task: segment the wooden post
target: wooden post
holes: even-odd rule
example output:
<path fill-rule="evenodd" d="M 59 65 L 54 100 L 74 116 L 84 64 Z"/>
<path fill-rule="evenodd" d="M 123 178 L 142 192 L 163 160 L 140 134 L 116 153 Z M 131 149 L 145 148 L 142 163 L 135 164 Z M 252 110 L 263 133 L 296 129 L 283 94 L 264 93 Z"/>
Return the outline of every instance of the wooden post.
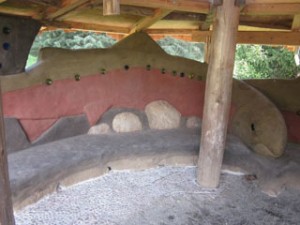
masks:
<path fill-rule="evenodd" d="M 39 30 L 41 25 L 39 22 L 25 17 L 19 17 L 0 15 L 0 75 L 9 75 L 24 72 L 27 59 L 30 49 L 35 37 Z"/>
<path fill-rule="evenodd" d="M 120 0 L 103 0 L 103 15 L 119 15 L 120 13 Z"/>
<path fill-rule="evenodd" d="M 5 140 L 4 125 L 2 107 L 2 98 L 1 87 L 0 89 L 0 225 L 14 225 L 15 223 L 12 204 L 11 195 L 10 184 L 9 180 L 8 169 L 7 154 L 5 148 Z"/>
<path fill-rule="evenodd" d="M 213 26 L 210 62 L 208 69 L 206 84 L 202 131 L 201 138 L 201 144 L 198 163 L 197 180 L 203 187 L 211 188 L 215 188 L 219 185 L 219 181 L 226 139 L 227 127 L 231 102 L 232 80 L 236 42 L 236 38 L 239 22 L 240 7 L 236 6 L 234 0 L 223 1 L 223 5 L 217 7 L 216 17 Z"/>
<path fill-rule="evenodd" d="M 205 47 L 205 57 L 204 62 L 208 64 L 209 64 L 211 49 L 210 50 L 211 46 L 211 36 L 208 35 L 206 38 Z"/>
<path fill-rule="evenodd" d="M 38 22 L 28 18 L 7 16 L 1 15 L 0 18 L 0 42 L 1 46 L 0 51 L 0 75 L 7 75 L 19 73 L 24 71 L 25 66 L 29 51 L 33 41 L 40 27 Z M 2 109 L 2 93 L 0 87 L 0 225 L 15 225 L 13 210 L 8 170 L 8 164 L 7 155 L 5 147 L 5 137 L 3 116 Z"/>

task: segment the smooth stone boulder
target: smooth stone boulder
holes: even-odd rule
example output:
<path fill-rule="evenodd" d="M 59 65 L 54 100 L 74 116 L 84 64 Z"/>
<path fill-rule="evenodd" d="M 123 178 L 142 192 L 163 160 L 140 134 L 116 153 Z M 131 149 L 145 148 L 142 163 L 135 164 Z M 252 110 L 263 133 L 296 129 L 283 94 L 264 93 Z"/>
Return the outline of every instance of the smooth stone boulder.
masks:
<path fill-rule="evenodd" d="M 90 128 L 88 132 L 89 135 L 93 135 L 106 134 L 110 132 L 110 128 L 108 124 L 104 123 L 102 123 L 97 125 L 96 125 Z"/>
<path fill-rule="evenodd" d="M 112 126 L 112 122 L 116 115 L 121 113 L 124 112 L 128 112 L 132 113 L 137 116 L 140 120 L 142 124 L 143 130 L 145 130 L 149 129 L 148 120 L 146 115 L 145 112 L 137 109 L 132 108 L 118 107 L 112 107 L 104 113 L 102 114 L 100 120 L 96 123 L 99 124 L 105 123 L 108 124 L 111 128 Z"/>
<path fill-rule="evenodd" d="M 158 100 L 160 101 L 155 101 L 148 104 L 145 109 L 145 112 L 148 118 L 149 123 L 149 127 L 152 129 L 156 129 L 160 130 L 171 129 L 179 128 L 181 119 L 181 113 L 166 101 L 162 100 Z"/>
<path fill-rule="evenodd" d="M 112 125 L 114 131 L 120 133 L 127 132 L 131 132 L 138 131 L 142 130 L 142 124 L 138 116 L 130 112 L 123 112 L 118 114 L 113 118 Z"/>
<path fill-rule="evenodd" d="M 192 117 L 188 117 L 186 123 L 186 127 L 189 128 L 200 128 L 201 126 L 201 120 L 200 118 L 195 116 L 190 116 Z"/>

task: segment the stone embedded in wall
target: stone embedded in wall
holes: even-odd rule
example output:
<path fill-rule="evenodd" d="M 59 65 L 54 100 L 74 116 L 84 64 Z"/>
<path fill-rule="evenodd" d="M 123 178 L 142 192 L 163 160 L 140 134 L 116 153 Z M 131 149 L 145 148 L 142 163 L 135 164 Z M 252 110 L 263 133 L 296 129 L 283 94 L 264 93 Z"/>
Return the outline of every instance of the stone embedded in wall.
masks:
<path fill-rule="evenodd" d="M 181 113 L 166 101 L 162 100 L 158 100 L 150 103 L 145 107 L 145 112 L 148 118 L 149 123 L 149 127 L 152 129 L 157 129 L 161 130 L 168 129 L 172 129 L 179 128 L 181 119 Z"/>
<path fill-rule="evenodd" d="M 200 118 L 195 116 L 190 116 L 192 117 L 188 117 L 186 123 L 186 127 L 189 128 L 200 128 L 201 126 L 201 120 Z"/>
<path fill-rule="evenodd" d="M 138 110 L 139 109 L 120 107 L 112 107 L 104 113 L 102 114 L 100 119 L 97 123 L 97 124 L 104 123 L 108 124 L 111 128 L 112 126 L 112 122 L 116 115 L 121 113 L 124 112 L 128 112 L 132 113 L 137 116 L 140 120 L 142 124 L 143 130 L 145 130 L 149 129 L 149 126 L 147 117 L 144 111 Z"/>
<path fill-rule="evenodd" d="M 118 114 L 113 118 L 112 125 L 114 131 L 120 133 L 125 132 L 129 132 L 138 131 L 142 130 L 142 124 L 138 116 L 130 112 L 123 112 Z"/>
<path fill-rule="evenodd" d="M 88 132 L 89 135 L 94 135 L 105 134 L 110 133 L 110 127 L 109 125 L 105 123 L 101 123 L 101 124 L 96 125 L 90 128 Z"/>

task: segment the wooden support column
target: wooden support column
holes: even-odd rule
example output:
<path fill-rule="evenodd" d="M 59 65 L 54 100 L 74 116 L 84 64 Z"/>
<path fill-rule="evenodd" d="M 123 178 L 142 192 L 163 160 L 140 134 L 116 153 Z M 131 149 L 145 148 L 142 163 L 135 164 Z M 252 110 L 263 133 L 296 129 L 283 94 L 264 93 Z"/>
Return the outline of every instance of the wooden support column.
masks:
<path fill-rule="evenodd" d="M 39 23 L 33 20 L 26 18 L 18 17 L 0 16 L 0 75 L 17 74 L 15 73 L 23 72 L 31 45 L 40 27 Z M 8 169 L 8 164 L 7 155 L 5 147 L 5 135 L 3 118 L 2 107 L 2 93 L 0 87 L 0 225 L 14 225 L 15 223 L 14 219 L 9 178 Z"/>
<path fill-rule="evenodd" d="M 5 147 L 5 141 L 4 124 L 2 108 L 2 96 L 1 87 L 0 89 L 0 225 L 14 225 L 15 223 L 12 204 L 11 195 L 10 184 L 9 180 L 8 167 L 7 155 Z"/>
<path fill-rule="evenodd" d="M 201 144 L 198 163 L 197 180 L 202 187 L 215 188 L 219 185 L 219 181 L 226 139 L 227 127 L 231 102 L 232 79 L 236 42 L 236 37 L 238 29 L 240 10 L 239 6 L 236 6 L 234 0 L 224 0 L 222 5 L 217 7 L 216 17 L 213 26 L 210 62 L 208 69 L 206 84 L 202 131 L 201 138 Z"/>
<path fill-rule="evenodd" d="M 0 75 L 7 75 L 19 73 L 24 72 L 26 63 L 32 43 L 33 43 L 34 39 L 40 28 L 40 23 L 34 20 L 28 18 L 8 16 L 0 15 Z"/>
<path fill-rule="evenodd" d="M 119 15 L 120 13 L 120 0 L 103 0 L 103 15 Z"/>
<path fill-rule="evenodd" d="M 209 64 L 211 49 L 211 36 L 207 36 L 206 38 L 205 47 L 205 55 L 204 62 Z"/>

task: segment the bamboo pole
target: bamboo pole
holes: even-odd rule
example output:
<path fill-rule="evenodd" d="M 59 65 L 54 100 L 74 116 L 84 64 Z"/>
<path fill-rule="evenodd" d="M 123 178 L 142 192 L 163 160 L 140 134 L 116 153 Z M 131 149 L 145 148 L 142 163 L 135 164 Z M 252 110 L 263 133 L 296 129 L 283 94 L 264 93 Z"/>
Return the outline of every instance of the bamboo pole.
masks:
<path fill-rule="evenodd" d="M 211 46 L 210 64 L 209 65 L 206 83 L 205 98 L 201 139 L 201 144 L 198 163 L 197 180 L 203 187 L 215 188 L 219 185 L 219 181 L 225 145 L 228 121 L 231 102 L 232 79 L 236 42 L 236 37 L 238 29 L 240 8 L 235 5 L 235 0 L 225 0 L 222 5 L 217 7 L 216 17 L 213 26 L 213 30 Z"/>

